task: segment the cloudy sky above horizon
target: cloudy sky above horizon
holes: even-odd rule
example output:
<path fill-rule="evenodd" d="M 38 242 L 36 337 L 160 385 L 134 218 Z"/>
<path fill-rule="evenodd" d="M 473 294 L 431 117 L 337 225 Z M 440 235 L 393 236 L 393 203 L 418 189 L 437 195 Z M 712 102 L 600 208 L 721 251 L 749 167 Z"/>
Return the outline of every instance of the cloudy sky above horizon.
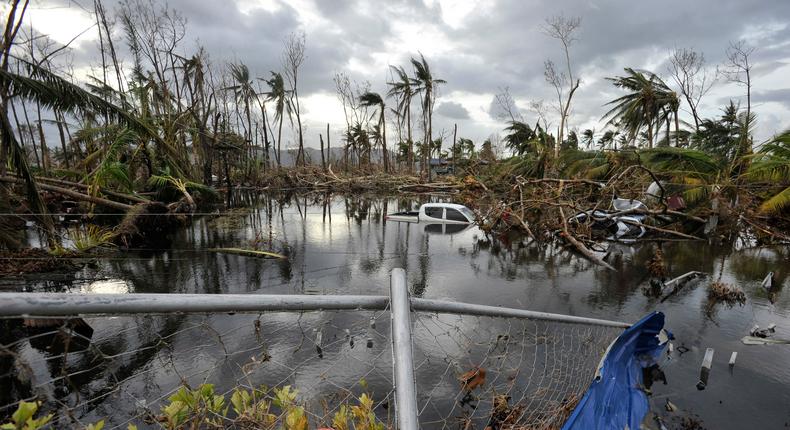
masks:
<path fill-rule="evenodd" d="M 571 50 L 573 68 L 582 81 L 574 100 L 570 124 L 572 129 L 605 128 L 600 118 L 606 111 L 605 103 L 622 94 L 605 79 L 631 67 L 654 71 L 670 82 L 667 71 L 668 57 L 674 47 L 687 47 L 703 52 L 711 70 L 723 62 L 728 42 L 742 39 L 754 47 L 753 110 L 758 114 L 758 140 L 790 126 L 790 1 L 784 0 L 672 0 L 656 3 L 603 0 L 508 0 L 486 1 L 413 0 L 397 1 L 375 0 L 228 0 L 221 2 L 170 0 L 167 7 L 177 10 L 188 22 L 182 52 L 190 55 L 198 43 L 206 47 L 213 63 L 243 61 L 255 76 L 267 77 L 270 70 L 279 70 L 283 39 L 294 30 L 306 32 L 307 56 L 299 79 L 308 145 L 317 147 L 317 136 L 329 121 L 337 131 L 345 125 L 332 78 L 340 70 L 357 80 L 370 82 L 374 91 L 385 92 L 391 64 L 407 66 L 409 58 L 423 52 L 436 76 L 447 81 L 441 88 L 434 115 L 434 131 L 452 138 L 452 125 L 458 123 L 458 135 L 480 142 L 493 133 L 501 133 L 504 125 L 495 108 L 494 95 L 507 86 L 526 120 L 533 124 L 537 115 L 529 110 L 529 102 L 543 99 L 550 107 L 556 97 L 543 75 L 544 60 L 562 61 L 561 45 L 540 31 L 547 17 L 561 14 L 582 17 L 578 40 Z M 97 72 L 98 38 L 95 30 L 92 3 L 87 0 L 33 0 L 26 22 L 62 44 L 76 37 L 69 52 L 78 76 Z M 729 99 L 744 100 L 745 88 L 722 81 L 718 82 L 702 103 L 703 116 L 715 116 Z M 103 2 L 110 16 L 119 7 L 116 1 Z M 555 128 L 559 119 L 552 113 L 550 117 Z"/>

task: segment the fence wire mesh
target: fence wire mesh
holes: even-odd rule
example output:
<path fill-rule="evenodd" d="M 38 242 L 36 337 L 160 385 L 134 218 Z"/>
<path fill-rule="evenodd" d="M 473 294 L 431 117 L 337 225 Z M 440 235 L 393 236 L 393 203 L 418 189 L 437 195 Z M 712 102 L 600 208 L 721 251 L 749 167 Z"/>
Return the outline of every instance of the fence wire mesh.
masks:
<path fill-rule="evenodd" d="M 413 313 L 413 338 L 420 421 L 424 428 L 501 429 L 551 429 L 560 428 L 588 386 L 598 364 L 606 349 L 622 330 L 618 328 L 526 319 L 428 313 Z"/>
<path fill-rule="evenodd" d="M 333 416 L 343 407 L 361 404 L 363 393 L 373 399 L 373 413 L 386 428 L 396 428 L 389 309 L 378 311 L 269 312 L 260 314 L 237 314 L 108 316 L 65 319 L 0 319 L 0 422 L 5 422 L 21 401 L 42 401 L 42 412 L 53 413 L 54 428 L 82 428 L 103 418 L 108 429 L 125 428 L 131 423 L 141 428 L 169 428 L 162 415 L 173 394 L 183 386 L 194 388 L 206 383 L 214 384 L 215 394 L 230 398 L 235 389 L 258 390 L 259 400 L 269 402 L 274 420 L 266 423 L 275 429 L 285 426 L 285 408 L 278 408 L 275 388 L 290 386 L 298 390 L 298 403 L 303 407 L 310 428 L 331 427 Z M 559 428 L 585 390 L 606 347 L 623 330 L 617 328 L 525 319 L 412 312 L 412 330 L 419 419 L 422 428 L 482 428 L 545 429 Z M 226 427 L 263 428 L 262 423 L 245 427 L 232 412 L 216 422 Z"/>
<path fill-rule="evenodd" d="M 214 384 L 215 393 L 229 398 L 235 389 L 257 390 L 262 400 L 274 402 L 276 395 L 271 388 L 289 386 L 299 390 L 299 401 L 305 412 L 311 427 L 331 424 L 332 417 L 341 404 L 357 405 L 361 393 L 367 393 L 374 399 L 379 418 L 385 423 L 391 422 L 387 409 L 392 396 L 391 348 L 389 342 L 389 311 L 321 311 L 226 315 L 148 315 L 75 319 L 4 319 L 0 350 L 0 418 L 7 419 L 21 400 L 43 402 L 42 411 L 55 413 L 54 424 L 57 428 L 80 428 L 104 418 L 107 428 L 126 428 L 130 422 L 141 428 L 165 428 L 161 410 L 181 385 L 194 388 L 206 383 Z M 228 419 L 222 426 L 237 424 Z M 278 427 L 284 417 L 277 416 Z"/>

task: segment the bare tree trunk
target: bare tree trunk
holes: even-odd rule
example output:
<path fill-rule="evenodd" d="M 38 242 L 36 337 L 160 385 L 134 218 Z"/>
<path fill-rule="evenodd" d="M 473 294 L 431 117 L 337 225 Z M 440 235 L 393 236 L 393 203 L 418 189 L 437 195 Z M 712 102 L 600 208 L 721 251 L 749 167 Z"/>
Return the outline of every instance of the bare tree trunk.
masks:
<path fill-rule="evenodd" d="M 281 135 L 282 129 L 283 115 L 281 112 L 280 116 L 278 129 L 277 150 L 276 155 L 276 159 L 278 167 L 279 169 L 282 165 L 281 160 Z"/>
<path fill-rule="evenodd" d="M 22 126 L 19 120 L 16 109 L 14 103 L 10 103 L 11 108 L 13 116 L 15 121 L 16 127 L 20 137 L 20 140 L 23 144 L 25 139 L 24 139 Z M 39 159 L 38 150 L 34 140 L 31 145 L 32 149 L 33 149 L 34 157 L 36 161 L 36 166 L 40 168 L 41 166 L 40 157 Z"/>
<path fill-rule="evenodd" d="M 39 137 L 39 142 L 41 147 L 42 157 L 42 164 L 44 172 L 47 173 L 50 169 L 50 160 L 49 153 L 43 129 L 41 114 L 41 108 L 40 103 L 36 102 L 37 110 L 37 117 L 38 119 L 37 126 Z"/>
<path fill-rule="evenodd" d="M 319 134 L 320 145 L 321 157 L 322 168 L 325 172 L 326 170 L 326 162 L 324 152 L 324 142 L 323 138 L 321 134 Z"/>
<path fill-rule="evenodd" d="M 326 131 L 327 139 L 327 162 L 331 167 L 331 155 L 330 134 L 330 125 L 331 124 L 327 123 L 327 133 Z"/>
<path fill-rule="evenodd" d="M 36 148 L 37 147 L 35 138 L 33 132 L 32 124 L 30 122 L 25 103 L 23 98 L 20 99 L 28 133 L 31 140 L 31 144 L 36 154 L 36 158 L 38 167 L 44 169 L 43 152 L 40 159 Z"/>
<path fill-rule="evenodd" d="M 64 129 L 64 125 L 62 121 L 61 114 L 56 110 L 54 111 L 56 124 L 58 131 L 61 144 L 61 148 L 63 155 L 64 165 L 67 169 L 70 168 L 70 164 L 69 155 L 67 150 L 65 134 Z"/>
<path fill-rule="evenodd" d="M 381 119 L 382 143 L 383 156 L 384 168 L 385 172 L 389 172 L 389 164 L 387 147 L 386 136 L 385 112 L 385 108 L 382 104 L 381 109 Z"/>
<path fill-rule="evenodd" d="M 68 189 L 47 184 L 42 183 L 38 183 L 37 186 L 40 189 L 64 195 L 73 198 L 77 200 L 84 201 L 124 211 L 129 211 L 132 207 L 132 205 L 122 203 L 81 193 Z M 0 181 L 4 182 L 21 184 L 25 182 L 21 179 L 8 177 L 0 177 Z"/>
<path fill-rule="evenodd" d="M 408 146 L 408 168 L 410 173 L 414 173 L 415 170 L 414 165 L 414 150 L 412 136 L 411 117 L 410 112 L 410 108 L 411 100 L 408 100 L 406 107 L 407 132 Z"/>

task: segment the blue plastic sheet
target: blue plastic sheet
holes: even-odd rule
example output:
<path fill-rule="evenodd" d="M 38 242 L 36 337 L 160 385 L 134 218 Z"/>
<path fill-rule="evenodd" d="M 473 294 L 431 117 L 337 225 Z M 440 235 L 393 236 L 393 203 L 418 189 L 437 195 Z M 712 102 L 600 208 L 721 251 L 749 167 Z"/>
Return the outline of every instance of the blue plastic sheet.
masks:
<path fill-rule="evenodd" d="M 649 409 L 648 399 L 643 389 L 643 368 L 654 364 L 667 344 L 658 338 L 664 326 L 664 313 L 654 312 L 624 331 L 613 343 L 605 355 L 591 385 L 564 425 L 562 430 L 601 429 L 621 430 L 625 429 L 638 430 Z"/>

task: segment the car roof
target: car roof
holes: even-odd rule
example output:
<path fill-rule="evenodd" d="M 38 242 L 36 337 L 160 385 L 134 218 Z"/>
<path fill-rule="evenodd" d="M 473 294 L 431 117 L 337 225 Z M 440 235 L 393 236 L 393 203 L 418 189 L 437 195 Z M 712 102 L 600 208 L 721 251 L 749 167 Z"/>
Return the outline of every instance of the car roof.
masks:
<path fill-rule="evenodd" d="M 452 203 L 425 203 L 427 204 L 423 204 L 423 206 L 430 207 L 443 207 L 457 209 L 466 208 L 464 205 Z"/>

